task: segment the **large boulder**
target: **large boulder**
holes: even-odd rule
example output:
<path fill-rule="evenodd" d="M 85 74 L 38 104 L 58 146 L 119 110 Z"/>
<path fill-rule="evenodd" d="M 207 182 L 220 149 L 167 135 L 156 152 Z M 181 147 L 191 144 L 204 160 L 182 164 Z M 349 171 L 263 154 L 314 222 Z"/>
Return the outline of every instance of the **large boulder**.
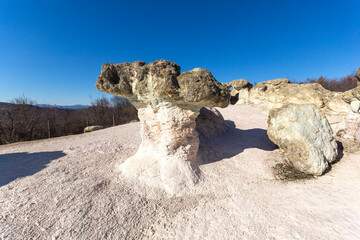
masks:
<path fill-rule="evenodd" d="M 182 194 L 199 180 L 198 161 L 197 153 L 199 146 L 199 137 L 195 129 L 196 125 L 196 119 L 202 107 L 227 107 L 230 99 L 230 92 L 228 87 L 218 82 L 207 69 L 197 68 L 180 74 L 180 66 L 175 63 L 164 60 L 159 60 L 148 64 L 141 61 L 131 63 L 111 64 L 104 64 L 101 69 L 101 73 L 96 84 L 98 90 L 119 96 L 125 97 L 133 101 L 140 101 L 147 105 L 146 109 L 141 107 L 138 112 L 140 121 L 142 142 L 136 154 L 117 166 L 122 175 L 145 183 L 150 186 L 162 188 L 172 195 Z"/>
<path fill-rule="evenodd" d="M 210 108 L 204 107 L 200 109 L 200 113 L 197 117 L 196 120 L 196 130 L 198 133 L 200 137 L 207 137 L 219 135 L 225 132 L 229 129 L 229 126 L 228 126 L 220 112 L 215 108 Z"/>
<path fill-rule="evenodd" d="M 290 83 L 289 79 L 282 78 L 259 83 L 249 91 L 249 104 L 256 106 L 262 111 L 268 114 L 271 109 L 281 107 L 291 103 L 298 104 L 313 104 L 319 109 L 321 113 L 327 117 L 330 124 L 335 135 L 341 137 L 345 134 L 345 119 L 350 113 L 360 114 L 357 106 L 360 100 L 360 86 L 343 93 L 339 92 L 334 92 L 324 89 L 319 83 L 299 84 Z"/>
<path fill-rule="evenodd" d="M 294 166 L 298 170 L 307 174 L 320 175 L 326 170 L 330 163 L 337 159 L 337 144 L 333 136 L 332 130 L 327 120 L 314 105 L 289 104 L 287 105 L 270 111 L 268 121 L 268 136 L 284 153 L 288 162 Z"/>

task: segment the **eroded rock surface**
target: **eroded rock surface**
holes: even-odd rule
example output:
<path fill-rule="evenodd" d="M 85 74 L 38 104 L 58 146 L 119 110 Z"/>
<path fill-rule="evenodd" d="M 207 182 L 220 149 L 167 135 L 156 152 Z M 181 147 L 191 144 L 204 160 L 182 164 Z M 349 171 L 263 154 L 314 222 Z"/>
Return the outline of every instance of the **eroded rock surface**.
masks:
<path fill-rule="evenodd" d="M 163 188 L 169 193 L 175 195 L 185 193 L 187 188 L 195 184 L 199 179 L 197 156 L 199 145 L 199 137 L 195 129 L 196 125 L 195 120 L 203 106 L 212 107 L 225 107 L 229 106 L 230 95 L 229 88 L 218 82 L 207 69 L 197 68 L 180 74 L 180 66 L 172 62 L 164 60 L 159 60 L 148 64 L 141 61 L 130 63 L 113 64 L 109 63 L 102 66 L 101 73 L 96 84 L 96 88 L 101 91 L 145 103 L 149 107 L 139 109 L 139 117 L 141 124 L 141 132 L 142 142 L 136 154 L 117 167 L 124 176 L 142 181 L 150 186 Z"/>
<path fill-rule="evenodd" d="M 180 194 L 188 187 L 194 184 L 198 181 L 199 177 L 197 169 L 197 155 L 199 144 L 198 134 L 195 130 L 195 119 L 198 114 L 190 110 L 180 108 L 176 106 L 167 105 L 161 107 L 156 110 L 149 106 L 139 110 L 139 117 L 141 125 L 141 132 L 142 142 L 136 154 L 128 159 L 122 164 L 118 165 L 117 169 L 121 171 L 126 177 L 137 179 L 153 187 L 163 186 L 168 193 L 173 194 Z"/>
<path fill-rule="evenodd" d="M 294 166 L 298 170 L 307 174 L 320 175 L 326 170 L 330 163 L 337 159 L 337 144 L 333 136 L 332 130 L 326 118 L 322 116 L 319 110 L 313 105 L 288 104 L 288 105 L 270 111 L 268 121 L 268 136 L 284 153 L 288 162 Z"/>

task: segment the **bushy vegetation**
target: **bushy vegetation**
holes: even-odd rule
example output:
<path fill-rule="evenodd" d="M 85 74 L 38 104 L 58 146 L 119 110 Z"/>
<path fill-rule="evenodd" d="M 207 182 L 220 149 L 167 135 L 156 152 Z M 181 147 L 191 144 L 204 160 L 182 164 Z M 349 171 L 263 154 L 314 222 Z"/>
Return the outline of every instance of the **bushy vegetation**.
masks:
<path fill-rule="evenodd" d="M 91 107 L 77 110 L 69 109 L 64 109 L 53 107 L 38 107 L 35 102 L 24 96 L 11 100 L 11 104 L 7 104 L 0 108 L 0 144 L 4 144 L 62 136 L 82 133 L 85 127 L 93 125 L 100 125 L 108 127 L 126 123 L 134 120 L 138 120 L 136 108 L 130 102 L 123 98 L 115 97 L 108 99 L 104 97 L 96 99 L 92 102 Z"/>
<path fill-rule="evenodd" d="M 308 78 L 307 81 L 309 83 L 318 83 L 323 87 L 328 90 L 338 92 L 343 92 L 347 91 L 356 87 L 358 81 L 356 77 L 352 74 L 341 78 L 329 78 L 321 76 L 318 78 Z"/>

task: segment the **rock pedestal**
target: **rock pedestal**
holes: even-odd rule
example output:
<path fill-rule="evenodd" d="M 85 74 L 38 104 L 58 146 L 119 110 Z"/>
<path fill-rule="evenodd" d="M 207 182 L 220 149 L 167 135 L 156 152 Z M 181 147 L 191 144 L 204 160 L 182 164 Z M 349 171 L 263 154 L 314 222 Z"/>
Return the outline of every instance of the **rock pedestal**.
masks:
<path fill-rule="evenodd" d="M 173 194 L 178 194 L 186 190 L 186 188 L 195 184 L 199 179 L 197 163 L 197 155 L 199 144 L 198 134 L 195 130 L 195 120 L 197 113 L 174 106 L 163 106 L 157 109 L 150 107 L 139 109 L 139 117 L 141 124 L 141 134 L 142 142 L 136 154 L 128 159 L 122 164 L 118 165 L 117 169 L 121 171 L 124 176 L 137 179 L 145 183 L 150 186 L 156 187 L 163 186 L 168 193 Z"/>

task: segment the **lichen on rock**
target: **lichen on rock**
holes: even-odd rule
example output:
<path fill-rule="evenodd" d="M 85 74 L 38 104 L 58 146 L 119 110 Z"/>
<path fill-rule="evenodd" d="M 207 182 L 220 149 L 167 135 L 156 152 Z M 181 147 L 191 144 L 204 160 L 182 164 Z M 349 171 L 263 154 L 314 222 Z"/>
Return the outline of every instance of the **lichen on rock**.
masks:
<path fill-rule="evenodd" d="M 101 91 L 115 95 L 125 97 L 131 100 L 138 100 L 146 103 L 156 108 L 159 103 L 166 102 L 172 105 L 178 105 L 182 108 L 198 111 L 202 106 L 217 107 L 228 107 L 230 96 L 228 89 L 216 80 L 208 70 L 201 68 L 197 68 L 180 74 L 180 66 L 170 61 L 162 60 L 158 60 L 148 64 L 141 61 L 130 63 L 115 64 L 111 63 L 104 64 L 101 69 L 101 73 L 96 84 L 96 88 Z"/>

